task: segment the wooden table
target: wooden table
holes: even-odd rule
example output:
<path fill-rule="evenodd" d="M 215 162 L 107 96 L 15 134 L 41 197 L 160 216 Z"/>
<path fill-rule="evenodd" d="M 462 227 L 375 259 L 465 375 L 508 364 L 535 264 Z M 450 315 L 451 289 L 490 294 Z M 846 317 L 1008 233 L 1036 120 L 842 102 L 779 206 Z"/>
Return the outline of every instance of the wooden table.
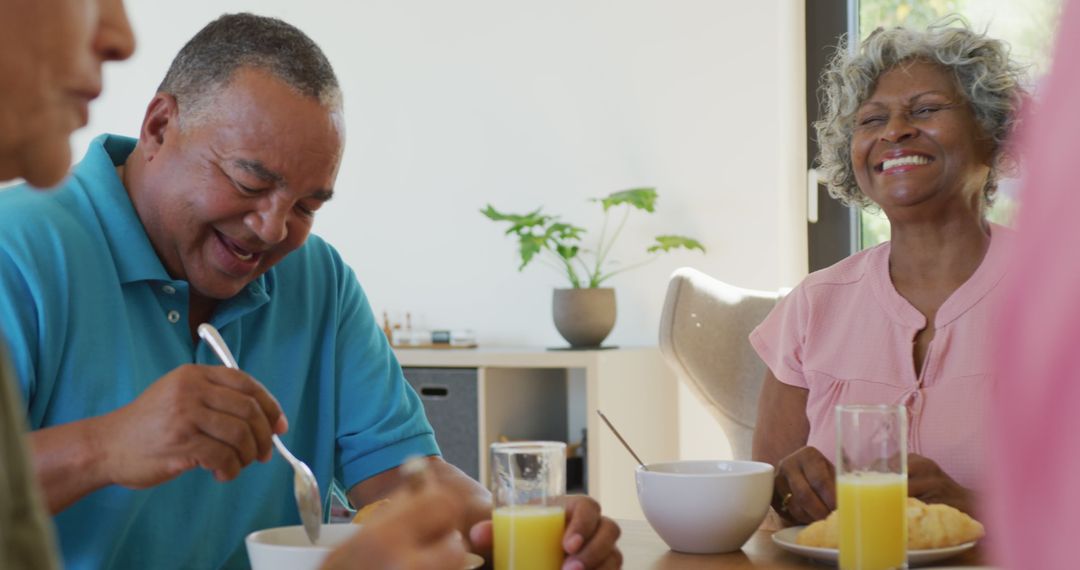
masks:
<path fill-rule="evenodd" d="M 618 520 L 622 533 L 618 545 L 624 557 L 624 570 L 694 570 L 698 569 L 721 570 L 737 570 L 767 568 L 777 570 L 801 570 L 805 569 L 826 570 L 831 567 L 788 552 L 775 545 L 771 539 L 772 531 L 758 530 L 740 552 L 711 555 L 694 555 L 677 553 L 670 550 L 662 540 L 646 522 L 634 520 Z M 982 563 L 977 548 L 942 562 L 943 566 L 976 566 Z"/>

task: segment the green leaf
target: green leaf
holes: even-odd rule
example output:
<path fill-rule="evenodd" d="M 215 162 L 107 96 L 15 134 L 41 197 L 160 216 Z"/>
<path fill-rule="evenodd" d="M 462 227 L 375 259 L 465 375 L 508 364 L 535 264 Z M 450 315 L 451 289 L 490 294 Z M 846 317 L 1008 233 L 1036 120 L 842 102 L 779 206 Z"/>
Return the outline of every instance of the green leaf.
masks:
<path fill-rule="evenodd" d="M 655 204 L 657 197 L 656 189 L 644 187 L 615 192 L 602 199 L 593 199 L 593 201 L 600 201 L 605 212 L 611 207 L 623 204 L 627 204 L 634 207 L 651 213 L 655 211 Z"/>
<path fill-rule="evenodd" d="M 562 244 L 556 244 L 556 251 L 564 260 L 568 261 L 572 259 L 577 255 L 579 251 L 579 247 L 575 245 L 571 246 L 566 245 Z"/>
<path fill-rule="evenodd" d="M 540 226 L 540 228 L 555 218 L 542 214 L 540 208 L 532 212 L 523 215 L 517 214 L 503 213 L 498 211 L 488 204 L 486 208 L 480 212 L 491 220 L 499 222 L 502 221 L 510 222 L 511 226 L 506 232 L 506 234 L 516 233 L 521 235 L 527 229 Z"/>
<path fill-rule="evenodd" d="M 667 252 L 675 249 L 684 248 L 688 250 L 692 250 L 697 249 L 704 253 L 705 249 L 701 243 L 694 239 L 682 236 L 672 235 L 662 235 L 656 237 L 656 243 L 650 246 L 647 250 L 648 253 L 661 252 Z"/>
<path fill-rule="evenodd" d="M 546 236 L 556 238 L 560 240 L 580 240 L 583 234 L 586 230 L 584 228 L 564 223 L 559 222 L 549 225 L 546 231 Z"/>
<path fill-rule="evenodd" d="M 529 234 L 524 234 L 520 236 L 520 254 L 522 262 L 519 266 L 519 271 L 523 270 L 538 253 L 540 253 L 547 239 L 543 236 L 536 236 Z"/>
<path fill-rule="evenodd" d="M 504 214 L 497 211 L 491 204 L 487 204 L 485 209 L 480 210 L 481 213 L 493 221 L 507 221 L 516 216 L 509 214 Z"/>
<path fill-rule="evenodd" d="M 652 255 L 645 262 L 614 270 L 605 262 L 606 252 L 617 238 L 630 211 L 625 209 L 619 226 L 608 240 L 600 245 L 600 253 L 592 252 L 580 244 L 588 230 L 582 227 L 559 221 L 559 216 L 545 215 L 540 208 L 524 214 L 516 214 L 497 210 L 490 203 L 479 212 L 492 221 L 508 223 L 509 228 L 505 234 L 515 234 L 519 240 L 520 271 L 541 255 L 547 255 L 544 250 L 556 256 L 555 260 L 560 261 L 570 282 L 573 287 L 597 287 L 614 275 L 639 267 L 645 263 L 658 259 L 658 255 Z M 605 213 L 614 206 L 626 205 L 648 212 L 654 212 L 657 196 L 656 188 L 641 187 L 615 192 L 604 198 L 590 200 L 602 203 Z M 688 237 L 673 235 L 662 235 L 646 250 L 650 255 L 678 249 L 706 251 L 701 243 Z M 596 258 L 595 268 L 591 266 L 582 259 L 591 256 Z M 580 265 L 583 272 L 579 275 L 574 264 Z"/>

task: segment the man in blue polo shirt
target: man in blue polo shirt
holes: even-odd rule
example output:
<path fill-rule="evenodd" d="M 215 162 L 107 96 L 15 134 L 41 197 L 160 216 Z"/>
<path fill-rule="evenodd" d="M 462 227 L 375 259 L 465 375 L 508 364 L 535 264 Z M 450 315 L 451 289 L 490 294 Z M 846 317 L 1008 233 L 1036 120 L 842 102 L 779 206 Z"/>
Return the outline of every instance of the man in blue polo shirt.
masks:
<path fill-rule="evenodd" d="M 335 476 L 351 487 L 399 465 L 406 456 L 439 453 L 417 397 L 403 380 L 353 274 L 331 247 L 308 233 L 314 211 L 330 197 L 343 145 L 340 94 L 328 64 L 312 43 L 307 62 L 315 69 L 286 69 L 284 80 L 252 66 L 238 70 L 232 86 L 199 102 L 197 90 L 182 85 L 153 99 L 139 141 L 108 136 L 98 138 L 67 184 L 50 196 L 19 188 L 3 194 L 0 315 L 25 396 L 38 477 L 55 517 L 68 568 L 243 566 L 243 536 L 249 531 L 296 520 L 291 471 L 281 462 L 243 466 L 269 456 L 271 431 L 282 433 L 285 443 L 311 466 L 324 490 Z M 200 321 L 215 324 L 237 355 L 241 368 L 267 387 L 219 366 L 215 355 L 192 332 Z M 180 120 L 179 108 L 190 101 L 191 106 Z M 296 92 L 306 81 L 312 95 Z"/>
<path fill-rule="evenodd" d="M 323 490 L 337 477 L 357 506 L 385 495 L 401 480 L 395 468 L 409 455 L 437 456 L 438 449 L 417 397 L 408 386 L 352 272 L 329 245 L 309 233 L 315 212 L 331 198 L 344 140 L 340 90 L 329 63 L 311 40 L 282 21 L 236 14 L 207 25 L 178 55 L 146 112 L 137 140 L 107 135 L 97 138 L 67 184 L 50 195 L 16 189 L 0 194 L 0 325 L 6 333 L 27 404 L 36 474 L 55 517 L 68 568 L 133 567 L 172 568 L 246 567 L 242 538 L 251 530 L 297 522 L 290 471 L 280 460 L 269 464 L 272 432 L 312 467 Z M 571 502 L 564 545 L 574 566 L 594 567 L 618 561 L 617 528 L 588 498 Z M 435 457 L 431 470 L 468 501 L 463 530 L 490 516 L 490 500 L 483 487 Z M 223 368 L 194 332 L 200 322 L 215 324 L 249 376 Z M 490 542 L 489 528 L 481 524 L 470 535 L 482 549 Z"/>

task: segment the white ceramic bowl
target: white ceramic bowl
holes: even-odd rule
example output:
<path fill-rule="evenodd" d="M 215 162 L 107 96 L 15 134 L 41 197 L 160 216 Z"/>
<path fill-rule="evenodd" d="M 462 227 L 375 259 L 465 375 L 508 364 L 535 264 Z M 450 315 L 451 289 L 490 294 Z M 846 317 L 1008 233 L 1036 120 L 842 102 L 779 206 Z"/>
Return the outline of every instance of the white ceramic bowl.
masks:
<path fill-rule="evenodd" d="M 638 498 L 648 522 L 672 550 L 689 553 L 721 553 L 739 550 L 760 525 L 768 511 L 773 485 L 773 466 L 762 462 L 716 460 L 712 461 L 684 461 L 650 464 L 647 471 L 638 466 L 636 473 Z"/>
<path fill-rule="evenodd" d="M 301 525 L 272 528 L 253 532 L 244 538 L 252 570 L 316 570 L 334 547 L 342 543 L 360 529 L 360 525 L 348 523 L 322 524 L 318 544 L 312 545 Z"/>

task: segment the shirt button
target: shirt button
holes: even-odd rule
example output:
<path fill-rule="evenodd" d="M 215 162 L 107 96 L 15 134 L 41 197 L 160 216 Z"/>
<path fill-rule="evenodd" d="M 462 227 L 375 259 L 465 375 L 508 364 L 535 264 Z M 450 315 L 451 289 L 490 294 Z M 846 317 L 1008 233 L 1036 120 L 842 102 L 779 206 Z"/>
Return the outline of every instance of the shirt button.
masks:
<path fill-rule="evenodd" d="M 172 310 L 167 313 L 167 318 L 169 322 L 175 324 L 180 320 L 180 314 L 177 310 Z"/>
<path fill-rule="evenodd" d="M 162 287 L 162 291 L 166 294 L 171 295 L 175 294 L 176 290 L 173 286 L 167 284 Z"/>

